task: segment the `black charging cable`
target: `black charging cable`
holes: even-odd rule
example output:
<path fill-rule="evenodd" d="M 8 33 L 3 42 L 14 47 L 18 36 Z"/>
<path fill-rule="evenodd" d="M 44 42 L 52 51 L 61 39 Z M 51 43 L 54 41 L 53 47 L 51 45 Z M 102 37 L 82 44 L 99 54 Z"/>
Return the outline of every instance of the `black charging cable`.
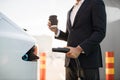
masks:
<path fill-rule="evenodd" d="M 82 80 L 80 79 L 82 76 L 80 68 L 81 69 L 82 69 L 80 63 L 80 62 L 78 58 L 75 59 L 75 60 L 77 68 L 77 74 L 78 80 Z"/>
<path fill-rule="evenodd" d="M 75 60 L 77 68 L 77 74 L 78 80 L 82 80 L 80 78 L 84 77 L 83 74 L 82 70 L 79 59 L 77 57 Z M 70 51 L 70 49 L 66 48 L 52 48 L 53 53 L 54 52 L 57 52 L 66 53 Z"/>

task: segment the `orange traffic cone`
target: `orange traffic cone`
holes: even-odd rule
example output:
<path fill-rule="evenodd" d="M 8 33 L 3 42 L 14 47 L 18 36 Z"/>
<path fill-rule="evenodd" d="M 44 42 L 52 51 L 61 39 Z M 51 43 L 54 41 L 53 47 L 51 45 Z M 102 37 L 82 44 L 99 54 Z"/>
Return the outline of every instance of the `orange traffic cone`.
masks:
<path fill-rule="evenodd" d="M 44 53 L 40 53 L 40 80 L 46 80 L 46 53 L 42 52 Z"/>
<path fill-rule="evenodd" d="M 105 53 L 105 57 L 106 69 L 106 80 L 114 80 L 114 53 L 112 52 L 107 52 Z"/>

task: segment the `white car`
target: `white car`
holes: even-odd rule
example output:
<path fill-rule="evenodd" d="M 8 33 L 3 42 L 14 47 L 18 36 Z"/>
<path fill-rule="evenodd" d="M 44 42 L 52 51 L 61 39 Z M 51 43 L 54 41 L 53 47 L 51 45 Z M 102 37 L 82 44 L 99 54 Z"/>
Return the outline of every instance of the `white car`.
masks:
<path fill-rule="evenodd" d="M 31 62 L 29 61 L 33 61 L 40 58 L 37 56 L 36 56 L 38 52 L 36 49 L 37 49 L 36 44 L 36 40 L 31 36 L 27 34 L 24 30 L 24 29 L 21 28 L 9 19 L 4 15 L 1 12 L 0 15 L 0 80 L 38 80 L 36 79 L 37 73 L 37 63 L 35 62 Z"/>

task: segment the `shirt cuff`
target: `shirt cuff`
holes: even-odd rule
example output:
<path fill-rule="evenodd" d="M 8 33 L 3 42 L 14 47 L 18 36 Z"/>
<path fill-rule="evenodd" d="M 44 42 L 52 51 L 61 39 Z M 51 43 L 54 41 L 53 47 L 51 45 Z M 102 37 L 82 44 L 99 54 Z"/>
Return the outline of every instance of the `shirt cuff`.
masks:
<path fill-rule="evenodd" d="M 85 54 L 85 52 L 83 51 L 80 53 Z"/>
<path fill-rule="evenodd" d="M 60 30 L 58 30 L 57 34 L 54 36 L 57 37 L 60 35 Z"/>
<path fill-rule="evenodd" d="M 82 49 L 82 52 L 80 53 L 85 54 L 84 50 L 80 47 L 82 46 L 78 46 Z"/>

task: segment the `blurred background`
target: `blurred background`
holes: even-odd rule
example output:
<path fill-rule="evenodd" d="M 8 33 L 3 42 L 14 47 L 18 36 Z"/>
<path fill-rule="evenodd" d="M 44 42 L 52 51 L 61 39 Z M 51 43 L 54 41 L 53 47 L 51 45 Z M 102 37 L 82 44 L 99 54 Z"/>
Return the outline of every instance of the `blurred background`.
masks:
<path fill-rule="evenodd" d="M 56 14 L 59 21 L 58 26 L 59 29 L 65 31 L 66 19 L 67 11 L 74 5 L 75 1 L 76 0 L 68 0 L 70 1 L 64 0 L 0 0 L 0 12 L 7 16 L 11 20 L 22 28 L 28 29 L 27 30 L 27 32 L 30 36 L 31 35 L 36 39 L 38 44 L 39 44 L 39 48 L 40 52 L 46 52 L 47 56 L 47 64 L 46 73 L 47 73 L 46 77 L 47 79 L 45 80 L 65 80 L 64 77 L 65 76 L 64 69 L 64 54 L 57 54 L 52 52 L 51 49 L 53 47 L 62 47 L 66 46 L 66 42 L 57 40 L 54 39 L 54 35 L 48 28 L 47 24 L 49 16 L 54 14 L 55 16 Z M 119 34 L 120 34 L 119 29 L 120 31 L 120 0 L 104 0 L 106 6 L 107 18 L 107 32 L 106 37 L 102 43 L 101 43 L 103 55 L 103 58 L 104 66 L 100 71 L 101 80 L 105 80 L 105 54 L 103 54 L 107 51 L 114 51 L 115 55 L 115 80 L 120 80 L 120 68 L 119 70 L 120 64 L 120 42 L 119 44 L 120 39 Z M 37 67 L 36 63 L 32 63 L 31 65 L 35 65 L 31 67 L 29 66 L 27 67 L 31 70 L 27 74 L 22 75 L 24 74 L 19 75 L 19 76 L 15 76 L 12 78 L 11 78 L 8 73 L 7 75 L 3 74 L 4 71 L 0 72 L 0 80 L 36 80 L 37 72 Z M 19 79 L 20 76 L 22 77 L 23 78 Z M 30 63 L 26 63 L 24 64 L 28 64 Z M 20 73 L 22 73 L 21 70 Z M 19 66 L 20 67 L 23 65 Z M 11 73 L 13 72 L 8 72 Z"/>

